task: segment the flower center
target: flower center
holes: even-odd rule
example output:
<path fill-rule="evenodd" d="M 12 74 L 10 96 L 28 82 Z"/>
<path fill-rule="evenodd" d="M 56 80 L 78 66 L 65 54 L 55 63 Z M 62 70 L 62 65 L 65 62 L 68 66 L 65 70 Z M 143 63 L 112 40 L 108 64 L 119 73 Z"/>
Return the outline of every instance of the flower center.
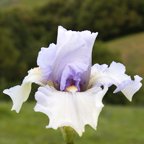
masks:
<path fill-rule="evenodd" d="M 67 87 L 66 87 L 65 91 L 68 92 L 78 92 L 78 88 L 76 86 L 72 85 Z"/>

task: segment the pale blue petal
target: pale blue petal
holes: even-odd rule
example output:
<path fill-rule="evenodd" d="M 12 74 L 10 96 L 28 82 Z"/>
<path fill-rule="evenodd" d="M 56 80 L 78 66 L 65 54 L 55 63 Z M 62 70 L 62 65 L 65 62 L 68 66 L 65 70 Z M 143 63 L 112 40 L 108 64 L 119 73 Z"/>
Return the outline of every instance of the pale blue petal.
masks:
<path fill-rule="evenodd" d="M 43 77 L 47 80 L 50 80 L 50 74 L 51 76 L 54 60 L 55 62 L 57 48 L 55 44 L 50 44 L 48 48 L 46 48 L 42 47 L 40 52 L 39 52 L 37 60 L 37 65 L 41 68 Z"/>
<path fill-rule="evenodd" d="M 85 73 L 88 68 L 88 66 L 82 63 L 78 63 L 78 62 L 76 63 L 71 63 L 65 66 L 64 71 L 62 73 L 60 87 L 61 90 L 64 90 L 67 86 L 74 85 L 78 87 L 79 91 L 82 89 L 85 89 L 83 88 L 85 86 L 86 82 L 83 77 L 84 71 Z M 80 87 L 81 84 L 83 87 Z M 73 82 L 73 84 L 70 83 Z"/>
<path fill-rule="evenodd" d="M 52 80 L 53 81 L 56 88 L 60 90 L 64 90 L 66 86 L 69 79 L 73 79 L 75 81 L 75 85 L 79 88 L 86 89 L 89 80 L 90 74 L 92 49 L 97 33 L 91 33 L 90 31 L 86 31 L 78 32 L 64 29 L 63 27 L 59 26 L 58 29 L 57 44 L 55 45 L 53 44 L 48 47 L 50 48 L 42 48 L 39 54 L 37 62 L 39 66 L 42 70 L 44 78 L 48 80 Z"/>
<path fill-rule="evenodd" d="M 64 71 L 65 71 L 64 73 L 68 72 L 67 75 L 71 76 L 71 72 L 72 73 L 70 70 L 75 71 L 74 73 L 79 73 L 79 71 L 78 72 L 76 71 L 74 70 L 79 70 L 79 68 L 80 68 L 84 71 L 81 71 L 81 75 L 80 79 L 85 82 L 88 83 L 89 78 L 90 74 L 91 60 L 92 49 L 97 33 L 92 33 L 88 31 L 78 32 L 72 31 L 68 31 L 60 26 L 58 29 L 58 37 L 57 44 L 58 48 L 56 58 L 54 64 L 52 76 L 54 81 L 59 83 L 63 85 L 64 86 L 59 86 L 61 87 L 61 91 L 64 87 L 65 83 L 63 83 L 63 78 L 62 79 L 63 72 Z"/>

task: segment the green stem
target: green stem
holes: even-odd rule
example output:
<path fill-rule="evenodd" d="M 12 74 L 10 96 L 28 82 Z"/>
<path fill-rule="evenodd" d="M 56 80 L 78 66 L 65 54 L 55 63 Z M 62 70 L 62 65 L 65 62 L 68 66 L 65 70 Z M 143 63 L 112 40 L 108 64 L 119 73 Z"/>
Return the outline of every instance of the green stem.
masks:
<path fill-rule="evenodd" d="M 74 144 L 74 135 L 75 133 L 73 129 L 69 127 L 61 127 L 60 129 L 62 133 L 64 139 L 66 143 L 67 144 Z"/>

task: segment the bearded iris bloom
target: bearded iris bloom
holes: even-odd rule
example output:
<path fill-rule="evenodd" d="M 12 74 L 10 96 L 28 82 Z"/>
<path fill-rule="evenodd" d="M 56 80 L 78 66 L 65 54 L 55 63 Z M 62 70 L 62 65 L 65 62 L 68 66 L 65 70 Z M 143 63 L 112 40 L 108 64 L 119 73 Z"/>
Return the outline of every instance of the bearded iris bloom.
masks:
<path fill-rule="evenodd" d="M 78 32 L 64 29 L 63 27 L 59 26 L 58 29 L 57 44 L 50 44 L 48 48 L 42 48 L 38 55 L 37 62 L 38 67 L 30 70 L 27 75 L 24 79 L 21 85 L 18 85 L 11 88 L 3 91 L 6 94 L 10 96 L 13 102 L 12 110 L 19 112 L 23 103 L 28 99 L 31 89 L 32 82 L 40 85 L 35 95 L 36 103 L 34 110 L 46 114 L 49 118 L 49 123 L 47 128 L 59 129 L 58 128 L 67 126 L 72 128 L 81 136 L 85 129 L 85 125 L 89 125 L 96 130 L 99 115 L 104 105 L 103 106 L 102 100 L 108 89 L 112 85 L 116 86 L 114 93 L 121 92 L 125 95 L 127 99 L 131 101 L 134 94 L 139 90 L 142 85 L 141 80 L 143 79 L 137 75 L 136 75 L 132 81 L 131 77 L 125 74 L 125 66 L 120 63 L 112 62 L 109 66 L 105 64 L 102 65 L 96 64 L 92 66 L 92 49 L 96 38 L 98 33 L 92 33 L 86 30 L 87 31 Z"/>

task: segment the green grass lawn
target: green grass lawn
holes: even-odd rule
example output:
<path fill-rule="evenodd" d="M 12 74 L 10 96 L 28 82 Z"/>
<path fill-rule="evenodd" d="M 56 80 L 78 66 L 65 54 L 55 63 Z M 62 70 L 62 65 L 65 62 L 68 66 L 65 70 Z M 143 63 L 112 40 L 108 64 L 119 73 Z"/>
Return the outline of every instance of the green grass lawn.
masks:
<path fill-rule="evenodd" d="M 77 136 L 75 142 L 77 144 L 144 144 L 144 107 L 135 107 L 113 106 L 105 106 L 100 116 L 97 132 L 88 126 L 86 127 L 86 131 L 81 138 Z M 11 103 L 6 103 L 2 102 L 4 103 L 0 103 L 0 144 L 64 144 L 61 134 L 59 130 L 56 131 L 52 129 L 45 129 L 45 127 L 48 123 L 48 119 L 44 114 L 40 113 L 36 113 L 33 111 L 34 103 L 26 103 L 19 114 L 10 111 Z"/>
<path fill-rule="evenodd" d="M 110 41 L 105 44 L 112 50 L 118 50 L 121 54 L 123 63 L 126 64 L 127 67 L 129 71 L 140 75 L 143 76 L 144 76 L 144 32 L 142 33 L 135 34 L 128 36 L 127 36 Z"/>

